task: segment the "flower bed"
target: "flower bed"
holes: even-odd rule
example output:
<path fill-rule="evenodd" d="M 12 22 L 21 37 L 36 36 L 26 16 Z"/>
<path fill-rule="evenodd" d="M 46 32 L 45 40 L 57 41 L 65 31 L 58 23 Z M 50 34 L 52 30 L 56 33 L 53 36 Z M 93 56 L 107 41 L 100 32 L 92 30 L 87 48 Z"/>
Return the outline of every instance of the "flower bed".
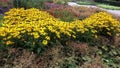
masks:
<path fill-rule="evenodd" d="M 0 27 L 0 35 L 2 44 L 9 45 L 21 46 L 34 47 L 43 45 L 47 45 L 52 42 L 56 42 L 56 40 L 60 42 L 64 41 L 73 40 L 79 40 L 83 38 L 82 36 L 97 38 L 97 35 L 103 35 L 103 34 L 107 36 L 114 36 L 119 35 L 120 29 L 120 22 L 115 19 L 112 18 L 112 16 L 105 12 L 102 12 L 91 15 L 89 18 L 82 20 L 84 21 L 76 20 L 74 21 L 70 23 L 71 22 L 66 22 L 60 21 L 60 20 L 55 18 L 47 13 L 48 12 L 43 11 L 39 11 L 39 10 L 34 8 L 25 10 L 23 8 L 19 9 L 14 9 L 16 8 L 12 9 L 8 12 L 4 13 L 7 15 L 5 16 L 4 17 L 4 22 L 2 23 L 2 27 Z"/>
<path fill-rule="evenodd" d="M 114 42 L 112 42 L 107 39 L 110 37 L 115 37 L 119 35 L 120 33 L 120 22 L 115 19 L 109 14 L 105 12 L 102 12 L 96 13 L 92 15 L 85 19 L 81 20 L 74 19 L 74 21 L 70 22 L 64 22 L 57 18 L 55 18 L 51 15 L 48 12 L 39 10 L 34 8 L 29 9 L 17 8 L 19 9 L 14 8 L 9 10 L 11 11 L 6 12 L 4 18 L 1 22 L 0 29 L 0 62 L 1 60 L 0 67 L 8 66 L 6 67 L 18 67 L 20 66 L 24 68 L 25 67 L 42 67 L 43 64 L 43 67 L 58 67 L 62 68 L 71 67 L 89 67 L 91 68 L 96 67 L 94 68 L 101 67 L 106 68 L 106 66 L 115 68 L 119 67 L 119 56 L 120 45 L 119 41 L 120 37 L 116 38 L 115 46 L 110 44 Z M 31 50 L 30 52 L 27 50 Z M 6 59 L 7 61 L 3 60 Z"/>

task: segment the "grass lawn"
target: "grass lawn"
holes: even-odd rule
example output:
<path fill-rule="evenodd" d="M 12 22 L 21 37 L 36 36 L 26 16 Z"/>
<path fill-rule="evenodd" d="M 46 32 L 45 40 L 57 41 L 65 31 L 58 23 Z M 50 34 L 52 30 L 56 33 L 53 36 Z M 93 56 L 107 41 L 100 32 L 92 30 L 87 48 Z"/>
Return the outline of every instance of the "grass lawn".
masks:
<path fill-rule="evenodd" d="M 83 1 L 85 2 L 81 1 L 78 1 L 77 4 L 84 5 L 97 5 L 97 3 L 95 2 L 87 2 Z"/>
<path fill-rule="evenodd" d="M 116 6 L 114 6 L 107 4 L 100 3 L 92 2 L 86 2 L 78 1 L 77 4 L 84 5 L 95 5 L 102 8 L 106 9 L 115 10 L 120 10 L 120 7 Z"/>
<path fill-rule="evenodd" d="M 102 8 L 114 10 L 120 10 L 120 7 L 116 6 L 109 5 L 103 4 L 98 4 L 97 6 Z"/>

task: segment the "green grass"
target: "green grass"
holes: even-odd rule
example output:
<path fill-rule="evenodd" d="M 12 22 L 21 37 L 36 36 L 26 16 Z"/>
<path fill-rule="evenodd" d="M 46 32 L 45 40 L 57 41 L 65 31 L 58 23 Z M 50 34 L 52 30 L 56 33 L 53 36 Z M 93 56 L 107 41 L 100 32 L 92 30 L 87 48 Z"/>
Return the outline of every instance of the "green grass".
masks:
<path fill-rule="evenodd" d="M 114 6 L 103 4 L 98 4 L 97 6 L 102 8 L 114 10 L 120 10 L 120 7 Z"/>
<path fill-rule="evenodd" d="M 101 8 L 113 10 L 120 10 L 120 7 L 116 6 L 114 6 L 106 4 L 93 2 L 87 2 L 83 1 L 85 2 L 81 1 L 78 1 L 77 4 L 84 5 L 95 5 Z"/>
<path fill-rule="evenodd" d="M 85 2 L 81 1 L 78 1 L 77 4 L 84 5 L 96 5 L 98 3 L 94 2 L 87 2 L 83 1 Z"/>

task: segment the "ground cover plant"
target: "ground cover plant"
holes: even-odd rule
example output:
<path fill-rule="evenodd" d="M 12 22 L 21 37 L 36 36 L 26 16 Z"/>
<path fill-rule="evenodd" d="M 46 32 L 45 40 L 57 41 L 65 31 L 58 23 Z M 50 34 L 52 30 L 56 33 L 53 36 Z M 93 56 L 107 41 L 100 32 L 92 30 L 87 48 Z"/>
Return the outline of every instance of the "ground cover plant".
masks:
<path fill-rule="evenodd" d="M 43 68 L 53 67 L 66 68 L 72 68 L 70 67 L 77 68 L 111 68 L 109 67 L 115 68 L 119 68 L 119 60 L 120 62 L 119 55 L 120 55 L 119 50 L 119 46 L 107 45 L 103 45 L 99 47 L 90 46 L 86 43 L 74 42 L 69 42 L 66 47 L 61 45 L 56 45 L 52 47 L 51 46 L 44 51 L 39 57 L 34 53 L 26 49 L 20 48 L 15 48 L 3 49 L 2 47 L 0 54 L 0 67 L 21 67 L 38 68 L 36 67 Z M 107 44 L 109 44 L 108 42 Z M 105 38 L 104 39 L 105 41 Z"/>
<path fill-rule="evenodd" d="M 75 13 L 76 12 L 75 14 L 78 19 L 81 20 L 82 20 L 88 17 L 93 14 L 100 12 L 106 12 L 98 8 L 93 8 L 81 7 L 72 7 L 72 11 L 73 9 Z"/>
<path fill-rule="evenodd" d="M 86 18 L 95 13 L 101 12 L 104 11 L 98 8 L 94 8 L 80 7 L 74 7 L 68 6 L 60 5 L 53 3 L 46 3 L 47 8 L 48 6 L 48 11 L 47 9 L 48 13 L 49 13 L 54 16 L 54 17 L 59 18 L 63 21 L 74 21 L 74 19 L 77 19 L 82 20 Z"/>
<path fill-rule="evenodd" d="M 120 20 L 120 16 L 118 15 L 113 15 L 112 13 L 112 16 L 118 20 L 119 22 Z"/>

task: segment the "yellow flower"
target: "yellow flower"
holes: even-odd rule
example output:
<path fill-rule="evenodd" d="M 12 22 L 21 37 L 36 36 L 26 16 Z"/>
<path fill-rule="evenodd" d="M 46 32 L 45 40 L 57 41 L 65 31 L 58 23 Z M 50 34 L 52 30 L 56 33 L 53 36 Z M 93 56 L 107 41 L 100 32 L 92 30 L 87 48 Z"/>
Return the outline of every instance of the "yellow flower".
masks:
<path fill-rule="evenodd" d="M 111 36 L 113 35 L 109 32 L 106 33 L 110 36 Z"/>
<path fill-rule="evenodd" d="M 15 42 L 9 41 L 8 42 L 7 40 L 6 45 L 10 45 L 14 43 Z"/>
<path fill-rule="evenodd" d="M 43 40 L 42 43 L 43 45 L 47 45 L 48 43 L 48 41 L 47 40 Z"/>
<path fill-rule="evenodd" d="M 95 34 L 95 38 L 98 38 L 97 34 L 96 36 Z"/>
<path fill-rule="evenodd" d="M 38 33 L 36 32 L 34 33 L 33 34 L 35 39 L 39 38 L 40 37 Z"/>
<path fill-rule="evenodd" d="M 50 40 L 50 37 L 48 36 L 44 37 L 47 39 L 45 40 Z"/>
<path fill-rule="evenodd" d="M 74 38 L 76 38 L 76 36 L 74 35 L 71 36 Z"/>
<path fill-rule="evenodd" d="M 92 33 L 96 33 L 98 31 L 94 30 L 91 30 Z"/>
<path fill-rule="evenodd" d="M 60 21 L 60 20 L 55 18 L 45 11 L 41 11 L 38 9 L 33 8 L 24 10 L 23 8 L 12 8 L 14 9 L 10 9 L 10 11 L 6 12 L 4 18 L 4 20 L 2 24 L 2 27 L 0 27 L 0 37 L 2 36 L 3 38 L 1 39 L 5 40 L 14 39 L 14 38 L 19 40 L 20 39 L 24 39 L 23 41 L 27 42 L 26 41 L 25 39 L 30 37 L 34 37 L 34 41 L 32 40 L 32 42 L 35 42 L 35 44 L 37 39 L 38 41 L 38 37 L 40 40 L 45 39 L 42 42 L 42 44 L 46 45 L 50 42 L 49 41 L 53 36 L 54 34 L 55 38 L 64 39 L 64 38 L 69 37 L 76 38 L 80 36 L 79 33 L 83 34 L 84 35 L 87 31 L 91 31 L 93 35 L 92 36 L 96 38 L 97 38 L 97 34 L 98 32 L 102 32 L 104 30 L 108 30 L 104 33 L 107 33 L 107 35 L 112 35 L 112 32 L 116 32 L 115 36 L 116 34 L 117 36 L 120 32 L 120 22 L 115 19 L 113 19 L 111 15 L 105 12 L 102 12 L 94 14 L 87 18 L 81 21 L 80 20 L 76 20 L 70 23 L 71 22 L 66 22 Z M 11 44 L 11 42 L 9 41 L 7 41 L 6 44 Z M 64 36 L 65 36 L 67 37 L 63 37 Z M 108 31 L 110 32 L 107 32 Z"/>

